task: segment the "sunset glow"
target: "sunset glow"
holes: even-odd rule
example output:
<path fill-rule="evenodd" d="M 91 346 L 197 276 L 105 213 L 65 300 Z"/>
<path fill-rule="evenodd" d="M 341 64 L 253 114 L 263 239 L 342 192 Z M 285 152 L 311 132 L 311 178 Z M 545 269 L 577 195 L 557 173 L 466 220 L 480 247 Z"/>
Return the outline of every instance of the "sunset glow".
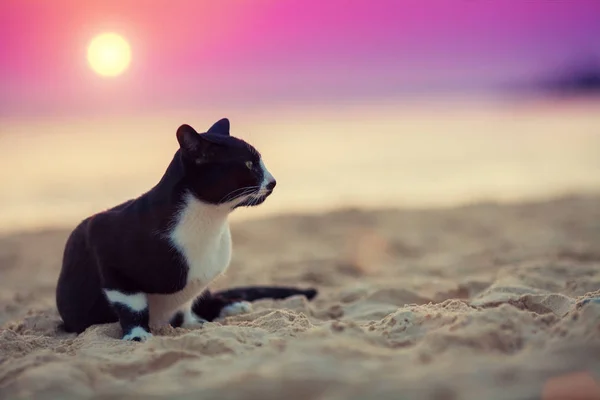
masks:
<path fill-rule="evenodd" d="M 190 0 L 154 0 L 140 7 L 137 1 L 105 0 L 97 2 L 1 0 L 0 5 L 0 37 L 5 38 L 0 47 L 0 116 L 55 114 L 73 115 L 136 112 L 220 104 L 264 107 L 268 104 L 323 104 L 389 98 L 411 98 L 415 95 L 461 94 L 517 87 L 546 79 L 572 66 L 600 60 L 600 0 L 556 1 L 476 1 L 454 0 L 424 3 L 417 0 L 319 0 L 259 1 L 213 2 Z"/>
<path fill-rule="evenodd" d="M 120 35 L 113 33 L 105 33 L 97 36 L 90 42 L 87 55 L 89 64 L 94 71 L 101 76 L 112 77 L 120 75 L 126 70 L 130 63 L 131 59 L 131 54 L 130 47 L 126 40 Z"/>

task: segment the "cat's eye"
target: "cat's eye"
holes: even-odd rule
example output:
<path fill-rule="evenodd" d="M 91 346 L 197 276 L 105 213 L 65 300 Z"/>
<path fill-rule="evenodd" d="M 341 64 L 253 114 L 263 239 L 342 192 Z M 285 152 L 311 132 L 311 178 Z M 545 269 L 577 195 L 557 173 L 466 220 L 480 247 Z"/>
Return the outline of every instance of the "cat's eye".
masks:
<path fill-rule="evenodd" d="M 248 169 L 252 169 L 253 167 L 253 162 L 251 161 L 246 161 L 245 164 Z"/>

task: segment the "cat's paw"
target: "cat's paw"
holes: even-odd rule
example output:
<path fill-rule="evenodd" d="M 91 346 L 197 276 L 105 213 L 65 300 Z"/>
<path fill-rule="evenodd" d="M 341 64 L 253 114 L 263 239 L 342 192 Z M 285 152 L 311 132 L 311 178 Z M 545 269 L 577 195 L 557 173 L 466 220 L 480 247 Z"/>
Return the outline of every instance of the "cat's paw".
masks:
<path fill-rule="evenodd" d="M 143 342 L 147 340 L 148 338 L 152 337 L 152 334 L 142 327 L 137 326 L 131 329 L 129 333 L 123 336 L 122 339 L 128 341 L 134 341 Z"/>
<path fill-rule="evenodd" d="M 193 319 L 187 320 L 182 323 L 181 327 L 185 329 L 198 329 L 202 328 L 205 323 L 209 321 L 206 320 L 201 318 L 195 318 Z"/>
<path fill-rule="evenodd" d="M 252 306 L 250 302 L 244 301 L 236 302 L 229 305 L 223 308 L 220 313 L 219 318 L 226 318 L 226 317 L 238 315 L 250 313 L 252 310 Z"/>
<path fill-rule="evenodd" d="M 190 308 L 184 312 L 184 315 L 183 322 L 181 326 L 181 327 L 187 329 L 198 329 L 202 328 L 204 324 L 208 321 L 200 317 L 199 317 L 192 312 Z"/>

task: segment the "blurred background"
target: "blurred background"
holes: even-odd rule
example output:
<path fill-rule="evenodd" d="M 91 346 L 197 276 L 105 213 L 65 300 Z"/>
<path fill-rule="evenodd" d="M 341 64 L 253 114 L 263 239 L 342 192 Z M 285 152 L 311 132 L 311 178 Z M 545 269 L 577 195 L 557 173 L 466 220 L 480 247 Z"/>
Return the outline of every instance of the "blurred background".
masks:
<path fill-rule="evenodd" d="M 255 144 L 278 181 L 278 190 L 262 207 L 235 212 L 235 218 L 250 218 L 273 213 L 325 210 L 342 206 L 379 207 L 430 207 L 485 200 L 505 201 L 598 190 L 600 181 L 600 0 L 326 0 L 167 0 L 129 1 L 1 0 L 0 13 L 0 232 L 73 224 L 88 215 L 143 193 L 159 180 L 177 148 L 174 132 L 181 123 L 189 123 L 202 132 L 221 117 L 230 117 L 233 134 Z"/>

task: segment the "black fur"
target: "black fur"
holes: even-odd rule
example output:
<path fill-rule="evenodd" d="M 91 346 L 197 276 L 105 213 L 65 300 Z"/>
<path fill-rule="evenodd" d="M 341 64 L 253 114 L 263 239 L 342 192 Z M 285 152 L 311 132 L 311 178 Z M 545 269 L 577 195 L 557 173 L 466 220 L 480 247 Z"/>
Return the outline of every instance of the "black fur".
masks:
<path fill-rule="evenodd" d="M 62 269 L 58 281 L 56 296 L 57 306 L 66 331 L 81 333 L 91 325 L 120 321 L 124 336 L 136 325 L 148 330 L 148 309 L 137 312 L 109 303 L 103 289 L 114 289 L 124 293 L 171 294 L 182 290 L 186 284 L 187 266 L 182 256 L 165 238 L 172 227 L 173 221 L 187 193 L 204 202 L 215 205 L 229 203 L 239 188 L 258 186 L 263 179 L 262 171 L 257 167 L 261 157 L 257 150 L 242 140 L 229 136 L 229 120 L 223 119 L 215 123 L 206 133 L 198 134 L 190 125 L 182 125 L 175 134 L 180 145 L 162 178 L 152 189 L 138 197 L 83 220 L 72 232 L 65 246 Z M 281 298 L 296 294 L 304 294 L 311 299 L 316 292 L 287 288 L 254 288 L 250 287 L 212 294 L 207 291 L 195 301 L 193 309 L 196 315 L 207 320 L 214 320 L 223 308 L 238 299 L 255 300 L 264 297 Z M 270 195 L 275 185 L 274 179 L 264 192 L 252 192 L 253 197 L 233 207 L 259 205 Z M 171 323 L 181 324 L 182 315 L 174 315 Z"/>
<path fill-rule="evenodd" d="M 133 312 L 128 308 L 118 303 L 112 304 L 112 308 L 121 323 L 122 330 L 124 335 L 130 334 L 135 327 L 140 327 L 148 332 L 150 331 L 149 322 L 149 309 L 147 308 L 139 312 Z"/>
<path fill-rule="evenodd" d="M 184 312 L 179 311 L 171 318 L 170 325 L 173 327 L 177 328 L 182 326 L 184 320 L 183 313 Z"/>
<path fill-rule="evenodd" d="M 290 287 L 253 286 L 249 287 L 243 287 L 233 288 L 217 292 L 212 295 L 235 301 L 253 301 L 266 298 L 279 299 L 283 299 L 295 295 L 304 295 L 308 300 L 312 300 L 316 296 L 317 292 L 315 289 L 310 289 L 304 290 L 296 288 Z"/>

